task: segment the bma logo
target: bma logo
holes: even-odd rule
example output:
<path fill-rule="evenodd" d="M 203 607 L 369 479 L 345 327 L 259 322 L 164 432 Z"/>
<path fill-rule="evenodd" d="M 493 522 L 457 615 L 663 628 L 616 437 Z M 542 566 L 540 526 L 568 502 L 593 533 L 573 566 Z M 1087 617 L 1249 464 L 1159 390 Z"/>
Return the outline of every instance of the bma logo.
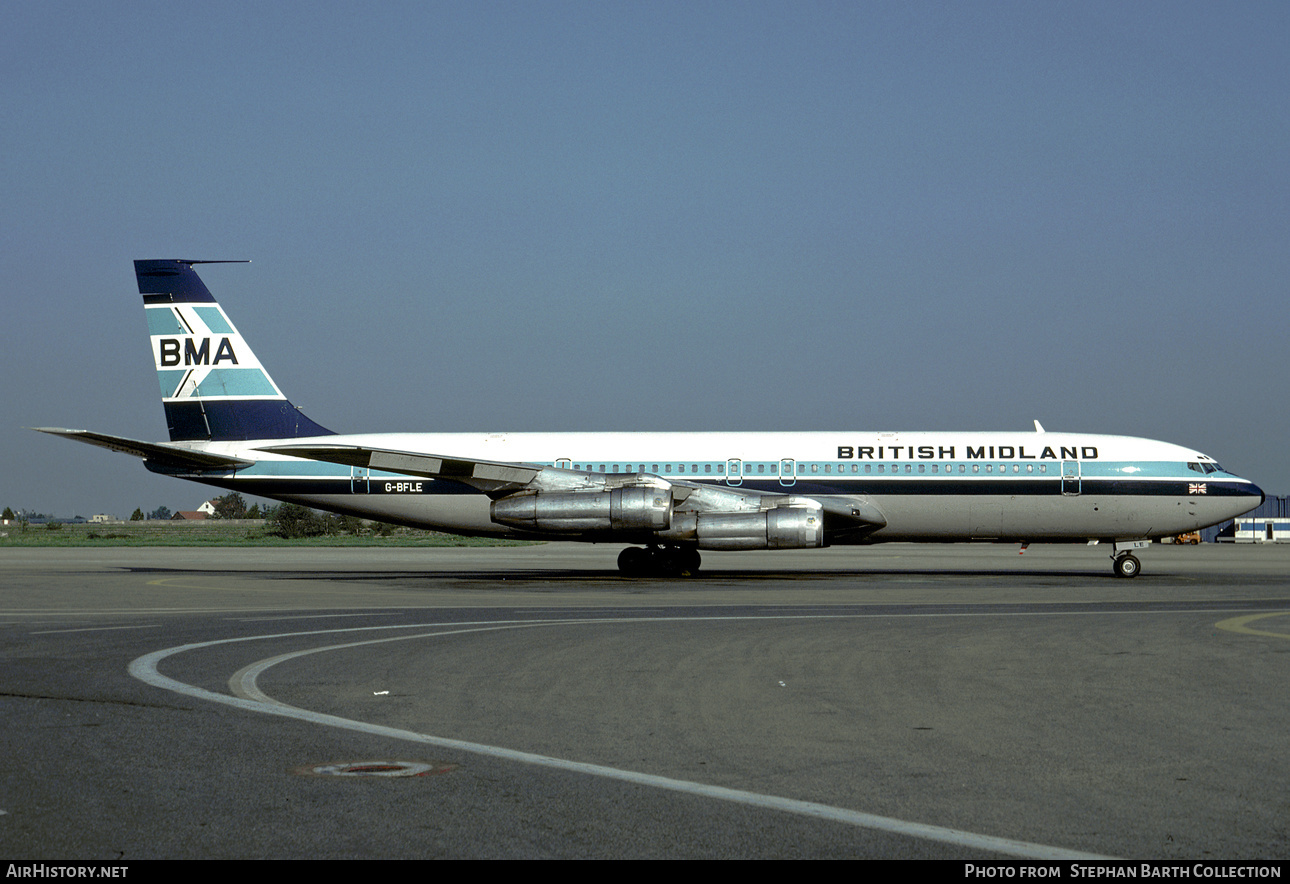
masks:
<path fill-rule="evenodd" d="M 182 339 L 183 346 L 181 355 L 180 339 L 161 338 L 159 342 L 160 346 L 159 364 L 168 367 L 182 364 L 186 366 L 197 365 L 217 365 L 222 361 L 228 361 L 235 365 L 239 362 L 228 337 L 221 339 L 215 351 L 214 358 L 211 358 L 211 338 L 202 338 L 199 345 L 194 343 L 195 339 L 191 338 Z"/>

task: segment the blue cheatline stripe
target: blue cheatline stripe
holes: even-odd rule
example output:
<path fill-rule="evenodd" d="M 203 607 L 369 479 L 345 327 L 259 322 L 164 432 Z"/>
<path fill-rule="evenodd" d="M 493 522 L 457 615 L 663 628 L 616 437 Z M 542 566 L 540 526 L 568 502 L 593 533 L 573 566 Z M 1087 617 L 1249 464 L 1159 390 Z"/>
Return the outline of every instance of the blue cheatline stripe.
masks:
<path fill-rule="evenodd" d="M 225 334 L 231 334 L 235 332 L 218 307 L 199 307 L 193 308 L 199 317 L 212 333 Z"/>
<path fill-rule="evenodd" d="M 959 480 L 1010 478 L 1014 480 L 1044 480 L 1061 477 L 1061 461 L 1022 462 L 994 460 L 847 461 L 791 460 L 795 468 L 791 471 L 786 467 L 780 477 L 782 461 L 743 460 L 732 476 L 745 483 L 773 478 L 799 482 L 868 479 L 891 477 L 920 478 L 955 477 Z M 726 462 L 699 461 L 669 462 L 637 458 L 615 462 L 602 458 L 591 461 L 573 458 L 572 469 L 597 473 L 646 472 L 664 477 L 703 481 L 722 480 L 725 476 Z M 1231 474 L 1199 473 L 1180 462 L 1081 461 L 1082 478 L 1098 477 L 1128 480 L 1155 478 L 1172 478 L 1193 483 L 1217 481 Z"/>

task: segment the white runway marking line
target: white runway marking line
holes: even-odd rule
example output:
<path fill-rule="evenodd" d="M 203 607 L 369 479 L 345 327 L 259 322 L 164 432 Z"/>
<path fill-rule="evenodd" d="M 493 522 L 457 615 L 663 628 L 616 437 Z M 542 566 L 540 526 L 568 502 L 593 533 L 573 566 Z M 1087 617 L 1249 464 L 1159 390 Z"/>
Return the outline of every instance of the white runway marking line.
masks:
<path fill-rule="evenodd" d="M 185 645 L 154 652 L 135 659 L 129 666 L 130 675 L 155 687 L 249 711 L 280 716 L 363 733 L 594 776 L 774 810 L 983 851 L 1030 859 L 1113 859 L 1101 855 L 890 818 L 822 804 L 744 791 L 429 735 L 342 718 L 286 705 L 265 695 L 256 684 L 256 677 L 277 663 L 316 653 L 392 642 L 479 632 L 547 626 L 629 622 L 640 623 L 722 620 L 817 619 L 798 616 L 779 617 L 745 616 L 578 619 L 361 627 L 233 638 Z M 240 697 L 220 694 L 162 676 L 156 667 L 163 659 L 189 651 L 242 642 L 351 632 L 433 628 L 433 632 L 360 641 L 302 650 L 269 658 L 242 669 L 230 679 Z"/>
<path fill-rule="evenodd" d="M 31 635 L 40 635 L 72 633 L 122 630 L 139 629 L 158 628 L 161 624 L 142 624 L 138 625 L 134 625 L 103 627 L 91 627 L 68 629 L 36 631 L 29 633 Z"/>
<path fill-rule="evenodd" d="M 299 615 L 286 615 L 249 618 L 228 618 L 234 622 L 269 622 L 283 620 L 335 619 L 340 618 L 359 617 L 392 616 L 398 611 L 363 611 L 355 613 L 317 614 Z"/>

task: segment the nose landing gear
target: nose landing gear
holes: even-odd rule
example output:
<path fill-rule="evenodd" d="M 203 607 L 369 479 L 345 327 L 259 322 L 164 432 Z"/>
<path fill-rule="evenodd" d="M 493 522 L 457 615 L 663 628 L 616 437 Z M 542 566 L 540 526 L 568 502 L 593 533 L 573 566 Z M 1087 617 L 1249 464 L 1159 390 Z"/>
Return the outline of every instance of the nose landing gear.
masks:
<path fill-rule="evenodd" d="M 1112 556 L 1113 562 L 1113 571 L 1117 577 L 1126 578 L 1137 577 L 1141 569 L 1140 561 L 1129 550 L 1146 548 L 1150 545 L 1150 540 L 1137 540 L 1135 541 L 1125 541 L 1114 544 Z"/>
<path fill-rule="evenodd" d="M 1140 571 L 1140 563 L 1138 559 L 1131 554 L 1126 553 L 1114 558 L 1113 563 L 1113 568 L 1116 576 L 1124 578 L 1131 578 L 1136 576 Z"/>

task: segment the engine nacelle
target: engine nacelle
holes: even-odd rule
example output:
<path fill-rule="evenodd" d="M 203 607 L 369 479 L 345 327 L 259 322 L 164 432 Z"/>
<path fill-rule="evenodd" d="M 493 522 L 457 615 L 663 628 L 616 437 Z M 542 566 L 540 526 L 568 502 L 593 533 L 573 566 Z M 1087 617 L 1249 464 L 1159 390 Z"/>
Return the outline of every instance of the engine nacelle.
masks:
<path fill-rule="evenodd" d="M 688 513 L 676 516 L 671 529 L 662 534 L 662 539 L 695 542 L 700 549 L 722 550 L 794 549 L 823 547 L 824 541 L 822 509 L 815 507 L 791 506 L 756 512 L 726 513 Z"/>
<path fill-rule="evenodd" d="M 492 520 L 500 524 L 537 532 L 574 533 L 605 531 L 664 531 L 671 525 L 673 505 L 670 489 L 650 487 L 626 487 L 604 492 L 538 493 L 505 498 L 492 502 L 490 510 Z"/>

